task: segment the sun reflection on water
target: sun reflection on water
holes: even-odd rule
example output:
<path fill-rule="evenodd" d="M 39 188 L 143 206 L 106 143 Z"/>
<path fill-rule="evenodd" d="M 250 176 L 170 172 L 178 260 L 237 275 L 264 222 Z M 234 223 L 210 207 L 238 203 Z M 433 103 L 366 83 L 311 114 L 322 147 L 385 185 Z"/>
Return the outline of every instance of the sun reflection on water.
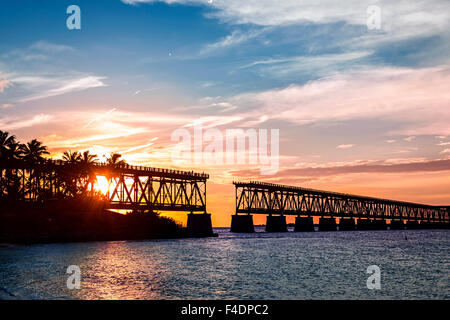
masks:
<path fill-rule="evenodd" d="M 163 267 L 159 265 L 157 255 L 153 260 L 151 251 L 142 246 L 131 245 L 125 241 L 116 241 L 98 244 L 97 249 L 93 251 L 84 267 L 81 267 L 83 288 L 77 292 L 78 298 L 85 299 L 143 299 L 155 299 L 161 296 L 163 289 L 164 275 L 159 272 Z M 147 259 L 142 259 L 143 255 L 147 256 Z M 141 294 L 145 291 L 145 295 Z"/>

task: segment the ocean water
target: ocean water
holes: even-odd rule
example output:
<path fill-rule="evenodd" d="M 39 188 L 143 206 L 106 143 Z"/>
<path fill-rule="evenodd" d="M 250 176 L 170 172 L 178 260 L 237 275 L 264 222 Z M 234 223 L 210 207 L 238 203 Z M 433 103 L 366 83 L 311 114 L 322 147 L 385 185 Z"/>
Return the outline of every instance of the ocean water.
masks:
<path fill-rule="evenodd" d="M 450 299 L 450 230 L 364 231 L 345 232 L 279 233 L 232 234 L 226 229 L 218 228 L 219 238 L 142 241 L 125 241 L 27 245 L 0 245 L 0 298 L 7 299 Z M 378 265 L 381 271 L 381 290 L 368 290 L 366 283 L 368 276 L 367 267 L 371 265 Z M 71 265 L 78 265 L 81 271 L 81 289 L 67 289 L 67 268 Z"/>

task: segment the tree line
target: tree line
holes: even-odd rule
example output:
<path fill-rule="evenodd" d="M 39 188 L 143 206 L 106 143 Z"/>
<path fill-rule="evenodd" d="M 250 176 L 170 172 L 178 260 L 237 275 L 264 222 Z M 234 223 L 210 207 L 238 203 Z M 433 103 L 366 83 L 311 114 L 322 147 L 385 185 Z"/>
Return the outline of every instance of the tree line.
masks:
<path fill-rule="evenodd" d="M 10 135 L 9 132 L 0 130 L 0 160 L 22 160 L 34 163 L 39 163 L 45 160 L 45 155 L 49 155 L 47 147 L 40 141 L 34 139 L 26 143 L 20 143 L 14 135 Z M 82 152 L 70 150 L 63 152 L 62 159 L 64 162 L 72 164 L 92 164 L 96 163 L 100 160 L 96 154 L 91 154 L 89 150 Z M 106 164 L 114 166 L 118 166 L 126 164 L 125 160 L 121 159 L 121 154 L 117 153 L 111 153 L 106 159 Z"/>
<path fill-rule="evenodd" d="M 61 160 L 67 165 L 55 172 L 47 172 L 43 173 L 39 168 L 39 164 L 43 164 L 48 158 L 49 153 L 47 147 L 41 141 L 34 139 L 25 143 L 20 143 L 15 136 L 0 130 L 0 162 L 21 161 L 31 164 L 31 169 L 26 173 L 21 173 L 13 169 L 2 169 L 0 173 L 1 178 L 0 189 L 0 197 L 6 198 L 10 200 L 23 198 L 24 194 L 37 199 L 45 199 L 51 196 L 51 190 L 46 189 L 45 184 L 45 180 L 49 181 L 54 178 L 53 175 L 57 175 L 62 182 L 64 191 L 63 198 L 72 198 L 78 195 L 85 195 L 89 185 L 93 185 L 97 179 L 92 167 L 92 165 L 99 162 L 99 157 L 88 150 L 82 152 L 70 150 L 63 152 Z M 111 153 L 106 159 L 106 163 L 111 166 L 116 167 L 121 166 L 126 164 L 125 160 L 121 159 L 121 154 L 117 153 Z M 109 181 L 112 177 L 107 177 Z"/>

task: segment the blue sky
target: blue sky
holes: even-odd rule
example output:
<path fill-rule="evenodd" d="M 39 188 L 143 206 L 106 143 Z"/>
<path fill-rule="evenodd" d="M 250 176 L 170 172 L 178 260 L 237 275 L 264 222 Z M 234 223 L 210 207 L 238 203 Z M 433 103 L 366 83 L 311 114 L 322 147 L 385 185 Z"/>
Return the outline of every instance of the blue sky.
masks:
<path fill-rule="evenodd" d="M 99 154 L 135 150 L 126 154 L 129 162 L 167 166 L 170 132 L 197 123 L 223 130 L 227 128 L 280 128 L 280 148 L 282 172 L 271 180 L 344 191 L 365 190 L 374 194 L 393 193 L 404 199 L 415 199 L 421 184 L 429 185 L 430 189 L 444 187 L 442 169 L 450 155 L 450 76 L 449 57 L 450 4 L 447 0 L 411 1 L 343 1 L 250 0 L 245 2 L 234 0 L 185 0 L 157 1 L 148 0 L 32 1 L 0 1 L 0 129 L 12 132 L 24 140 L 37 137 L 44 141 L 55 155 L 66 149 L 90 149 Z M 403 177 L 388 177 L 394 181 L 409 181 L 410 190 L 403 185 L 394 190 L 382 190 L 368 183 L 362 175 L 405 164 L 414 164 L 404 169 L 413 182 Z M 81 8 L 81 30 L 68 30 L 66 8 L 74 3 Z M 214 183 L 227 183 L 237 175 L 246 175 L 241 169 L 220 167 Z M 373 5 L 380 9 L 380 29 L 371 29 L 366 25 Z M 426 195 L 424 201 L 438 202 L 450 199 L 449 191 Z"/>
<path fill-rule="evenodd" d="M 2 41 L 0 48 L 3 53 L 19 50 L 34 52 L 29 47 L 39 42 L 57 46 L 67 46 L 74 49 L 58 57 L 58 61 L 47 61 L 52 68 L 68 69 L 105 76 L 112 80 L 127 80 L 138 88 L 143 78 L 150 83 L 167 83 L 178 86 L 183 94 L 196 98 L 208 95 L 230 95 L 245 92 L 285 87 L 293 83 L 300 84 L 326 76 L 335 71 L 369 65 L 415 66 L 433 64 L 421 55 L 430 51 L 428 46 L 442 46 L 442 39 L 434 33 L 405 38 L 398 41 L 378 44 L 376 39 L 366 46 L 350 45 L 346 43 L 367 36 L 373 36 L 383 32 L 376 30 L 369 32 L 365 25 L 357 25 L 331 18 L 320 23 L 281 23 L 277 25 L 262 25 L 254 23 L 236 23 L 216 16 L 222 11 L 203 2 L 190 2 L 186 5 L 176 3 L 168 5 L 162 2 L 129 4 L 110 0 L 106 1 L 77 1 L 82 11 L 82 31 L 71 31 L 65 28 L 65 10 L 71 1 L 40 1 L 38 6 L 32 1 L 3 1 L 1 7 L 0 37 L 8 41 Z M 27 62 L 6 58 L 4 63 L 11 63 L 13 68 L 36 69 L 44 67 L 43 63 L 31 59 Z M 321 63 L 307 63 L 307 57 L 328 57 L 329 61 Z M 367 14 L 362 9 L 360 18 L 366 18 Z"/>

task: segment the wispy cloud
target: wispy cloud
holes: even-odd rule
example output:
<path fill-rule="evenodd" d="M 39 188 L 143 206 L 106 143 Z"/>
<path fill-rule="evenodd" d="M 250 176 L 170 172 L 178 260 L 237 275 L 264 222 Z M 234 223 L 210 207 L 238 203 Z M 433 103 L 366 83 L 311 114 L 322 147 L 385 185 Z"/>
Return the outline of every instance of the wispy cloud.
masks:
<path fill-rule="evenodd" d="M 26 47 L 13 49 L 0 55 L 6 68 L 0 76 L 0 92 L 9 87 L 5 97 L 12 103 L 22 103 L 89 89 L 106 86 L 104 81 L 106 77 L 83 71 L 74 70 L 67 66 L 67 62 L 72 60 L 78 53 L 76 49 L 66 44 L 58 44 L 41 40 L 33 43 Z"/>
<path fill-rule="evenodd" d="M 352 144 L 343 144 L 339 145 L 335 148 L 340 149 L 350 149 L 354 147 L 356 145 Z"/>
<path fill-rule="evenodd" d="M 83 91 L 88 89 L 106 86 L 104 82 L 105 77 L 90 75 L 75 75 L 62 77 L 57 75 L 53 76 L 41 76 L 17 75 L 12 77 L 10 81 L 12 85 L 20 87 L 29 93 L 25 97 L 18 99 L 18 102 L 23 103 L 31 101 L 65 94 L 73 92 Z"/>
<path fill-rule="evenodd" d="M 79 149 L 86 149 L 93 145 L 97 145 L 101 144 L 106 148 L 118 151 L 129 150 L 138 146 L 149 144 L 149 139 L 148 135 L 156 132 L 170 138 L 171 131 L 194 120 L 194 117 L 170 117 L 172 116 L 145 112 L 137 112 L 121 111 L 117 109 L 110 110 L 82 111 L 62 111 L 56 112 L 51 115 L 37 115 L 31 118 L 19 117 L 4 119 L 0 119 L 0 127 L 7 127 L 9 130 L 35 126 L 45 121 L 51 130 L 43 130 L 52 134 L 43 135 L 43 139 L 53 151 L 67 148 L 67 146 Z M 38 132 L 37 128 L 30 128 L 27 132 Z"/>
<path fill-rule="evenodd" d="M 117 110 L 118 109 L 114 108 L 109 110 L 103 114 L 99 116 L 97 116 L 87 123 L 83 128 L 83 129 L 87 129 L 90 125 L 97 121 L 99 121 L 106 118 L 113 112 Z"/>
<path fill-rule="evenodd" d="M 200 54 L 206 54 L 218 50 L 220 50 L 232 47 L 245 42 L 251 39 L 255 38 L 265 31 L 263 30 L 259 30 L 245 31 L 235 30 L 230 34 L 216 42 L 207 45 L 201 50 Z"/>
<path fill-rule="evenodd" d="M 450 159 L 426 160 L 417 160 L 413 159 L 409 161 L 403 161 L 399 163 L 387 161 L 365 161 L 365 163 L 351 163 L 347 165 L 336 165 L 330 164 L 322 166 L 297 168 L 289 168 L 279 171 L 277 176 L 281 178 L 286 177 L 297 177 L 301 176 L 306 177 L 331 176 L 335 175 L 359 173 L 397 173 L 420 172 L 450 171 Z M 241 170 L 232 172 L 234 176 L 255 177 L 260 174 L 256 170 Z"/>
<path fill-rule="evenodd" d="M 214 1 L 202 0 L 122 0 L 122 2 L 129 4 L 164 2 L 170 4 L 205 5 L 215 8 L 215 12 L 207 13 L 209 17 L 218 18 L 228 23 L 239 24 L 250 24 L 262 26 L 280 26 L 311 23 L 320 24 L 343 22 L 352 25 L 366 26 L 368 16 L 367 11 L 368 6 L 375 4 L 370 0 L 348 0 L 344 7 L 339 1 L 331 0 L 326 0 L 318 2 L 314 0 L 306 0 L 302 1 L 294 0 L 247 0 L 244 5 L 241 0 Z M 437 33 L 443 33 L 448 30 L 450 11 L 450 4 L 445 0 L 430 0 L 425 2 L 419 1 L 406 2 L 402 1 L 386 1 L 379 4 L 382 9 L 383 18 L 382 31 L 392 36 L 405 38 L 413 36 Z"/>
<path fill-rule="evenodd" d="M 62 57 L 67 57 L 68 54 L 73 54 L 77 51 L 72 47 L 64 44 L 60 44 L 52 43 L 45 41 L 41 40 L 31 44 L 27 47 L 13 50 L 9 52 L 2 54 L 3 58 L 9 61 L 13 64 L 17 64 L 19 66 L 23 64 L 32 63 L 41 63 L 45 62 L 50 63 L 54 63 L 55 59 L 59 59 Z"/>
<path fill-rule="evenodd" d="M 262 75 L 281 77 L 284 77 L 290 74 L 302 72 L 314 72 L 320 74 L 329 74 L 338 68 L 348 63 L 354 63 L 358 60 L 366 57 L 372 54 L 372 51 L 353 51 L 355 52 L 350 52 L 334 54 L 330 54 L 311 56 L 300 56 L 281 58 L 271 58 L 262 60 L 258 60 L 246 65 L 242 66 L 241 69 L 250 68 L 258 68 L 261 72 Z"/>
<path fill-rule="evenodd" d="M 386 119 L 403 123 L 402 129 L 395 129 L 389 134 L 418 135 L 422 134 L 433 135 L 450 135 L 450 110 L 448 106 L 450 102 L 450 93 L 448 89 L 450 82 L 450 68 L 442 67 L 417 69 L 401 68 L 372 68 L 342 72 L 326 78 L 309 82 L 303 85 L 291 85 L 285 88 L 243 94 L 227 99 L 231 104 L 239 107 L 239 110 L 249 110 L 239 115 L 247 118 L 256 119 L 263 115 L 272 120 L 277 119 L 299 124 L 305 124 L 348 121 L 358 119 L 369 119 L 373 121 L 379 119 Z"/>
<path fill-rule="evenodd" d="M 57 53 L 72 52 L 76 50 L 72 47 L 67 45 L 60 44 L 56 44 L 41 40 L 34 43 L 30 46 L 30 49 L 44 52 L 53 53 Z"/>
<path fill-rule="evenodd" d="M 52 120 L 53 116 L 48 114 L 39 114 L 29 118 L 25 118 L 25 119 L 17 117 L 8 117 L 0 118 L 0 127 L 4 130 L 16 130 L 31 127 L 48 123 Z"/>
<path fill-rule="evenodd" d="M 144 149 L 149 147 L 153 145 L 154 145 L 154 140 L 155 142 L 158 138 L 159 137 L 154 137 L 156 138 L 151 139 L 151 142 L 142 145 L 138 145 L 122 151 L 120 151 L 120 154 L 125 154 L 137 151 L 138 150 Z"/>
<path fill-rule="evenodd" d="M 10 84 L 10 82 L 3 76 L 2 75 L 1 71 L 0 73 L 0 93 L 2 93 Z"/>

